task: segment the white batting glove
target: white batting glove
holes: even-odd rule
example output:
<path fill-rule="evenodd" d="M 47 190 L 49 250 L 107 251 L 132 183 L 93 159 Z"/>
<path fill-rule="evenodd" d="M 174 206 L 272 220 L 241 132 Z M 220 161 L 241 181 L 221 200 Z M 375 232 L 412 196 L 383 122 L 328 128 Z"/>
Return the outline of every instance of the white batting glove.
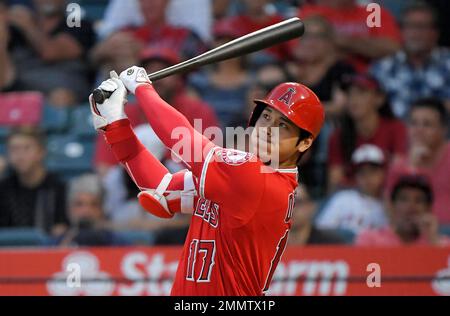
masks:
<path fill-rule="evenodd" d="M 130 93 L 135 94 L 138 87 L 142 85 L 151 85 L 152 83 L 148 78 L 146 71 L 144 68 L 133 66 L 124 71 L 120 74 L 120 78 L 123 83 L 127 89 Z"/>
<path fill-rule="evenodd" d="M 99 87 L 101 90 L 112 93 L 110 97 L 105 100 L 103 104 L 98 104 L 94 101 L 92 93 L 89 98 L 93 119 L 94 127 L 98 130 L 102 130 L 108 125 L 116 121 L 127 118 L 124 110 L 124 106 L 126 103 L 127 90 L 115 71 L 110 72 L 110 78 L 102 83 Z"/>

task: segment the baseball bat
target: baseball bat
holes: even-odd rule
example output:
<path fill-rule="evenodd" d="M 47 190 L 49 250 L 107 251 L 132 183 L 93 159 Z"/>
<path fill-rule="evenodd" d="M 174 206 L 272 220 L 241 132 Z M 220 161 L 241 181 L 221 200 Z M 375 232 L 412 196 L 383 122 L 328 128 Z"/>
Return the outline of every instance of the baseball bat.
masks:
<path fill-rule="evenodd" d="M 174 74 L 182 74 L 206 65 L 223 61 L 252 53 L 302 36 L 304 32 L 304 23 L 298 18 L 292 18 L 246 35 L 229 42 L 186 61 L 180 63 L 148 75 L 150 81 L 156 81 Z M 96 103 L 101 104 L 110 97 L 111 93 L 96 88 L 93 92 L 93 96 Z"/>

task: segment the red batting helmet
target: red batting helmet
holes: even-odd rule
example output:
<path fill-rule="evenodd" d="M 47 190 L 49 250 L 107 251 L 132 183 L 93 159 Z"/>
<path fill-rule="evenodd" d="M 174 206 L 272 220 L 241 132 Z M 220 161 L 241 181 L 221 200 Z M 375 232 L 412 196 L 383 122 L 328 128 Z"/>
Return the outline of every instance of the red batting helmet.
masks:
<path fill-rule="evenodd" d="M 324 109 L 320 101 L 313 91 L 301 84 L 297 83 L 282 83 L 273 89 L 264 100 L 255 100 L 256 107 L 250 119 L 249 126 L 255 126 L 256 122 L 266 107 L 266 105 L 280 112 L 298 127 L 310 133 L 315 139 L 319 134 L 324 123 L 325 117 Z"/>

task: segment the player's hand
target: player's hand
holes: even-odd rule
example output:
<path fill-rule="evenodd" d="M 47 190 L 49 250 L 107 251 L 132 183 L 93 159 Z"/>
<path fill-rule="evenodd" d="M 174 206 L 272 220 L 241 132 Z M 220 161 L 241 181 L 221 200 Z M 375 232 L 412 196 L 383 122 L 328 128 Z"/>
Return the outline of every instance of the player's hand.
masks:
<path fill-rule="evenodd" d="M 127 89 L 130 93 L 135 94 L 137 88 L 142 85 L 150 85 L 152 84 L 150 80 L 149 80 L 145 69 L 140 67 L 134 66 L 132 67 L 127 69 L 120 74 L 120 78 L 123 83 Z"/>
<path fill-rule="evenodd" d="M 103 82 L 98 88 L 104 91 L 112 92 L 111 96 L 105 100 L 103 104 L 98 104 L 94 101 L 92 93 L 90 96 L 89 100 L 93 118 L 94 127 L 98 130 L 102 130 L 108 125 L 116 121 L 127 118 L 124 110 L 124 106 L 127 101 L 126 99 L 127 91 L 124 85 L 115 71 L 110 72 L 111 78 Z"/>

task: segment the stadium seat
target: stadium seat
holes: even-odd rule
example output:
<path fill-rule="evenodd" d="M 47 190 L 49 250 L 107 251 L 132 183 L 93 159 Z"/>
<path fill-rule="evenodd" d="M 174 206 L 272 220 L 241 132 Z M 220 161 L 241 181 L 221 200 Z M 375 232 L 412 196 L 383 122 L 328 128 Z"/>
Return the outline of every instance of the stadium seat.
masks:
<path fill-rule="evenodd" d="M 6 127 L 0 127 L 0 156 L 6 154 L 6 139 L 9 133 L 10 129 Z"/>
<path fill-rule="evenodd" d="M 0 127 L 0 142 L 4 141 L 7 137 L 10 131 L 11 130 L 7 127 Z"/>
<path fill-rule="evenodd" d="M 49 137 L 47 143 L 47 149 L 48 153 L 47 158 L 47 166 L 50 171 L 60 173 L 69 177 L 79 174 L 92 171 L 92 163 L 94 148 L 94 142 L 82 140 L 74 135 L 54 135 Z"/>
<path fill-rule="evenodd" d="M 117 235 L 128 243 L 134 245 L 143 245 L 150 246 L 154 244 L 155 236 L 154 234 L 148 231 L 125 231 L 123 232 L 118 232 Z"/>
<path fill-rule="evenodd" d="M 88 104 L 84 104 L 77 107 L 71 112 L 70 116 L 69 133 L 77 136 L 83 138 L 94 139 L 97 134 L 93 126 L 92 119 L 92 115 Z"/>
<path fill-rule="evenodd" d="M 439 230 L 440 234 L 445 235 L 450 237 L 450 225 L 442 225 L 444 226 L 440 226 Z"/>
<path fill-rule="evenodd" d="M 343 238 L 346 244 L 353 244 L 354 241 L 356 236 L 355 237 L 355 233 L 353 231 L 345 229 L 338 229 L 334 230 L 337 234 Z"/>
<path fill-rule="evenodd" d="M 14 92 L 10 93 L 0 93 L 0 126 L 21 126 L 25 125 L 32 126 L 38 125 L 41 121 L 44 99 L 43 95 L 38 92 Z"/>
<path fill-rule="evenodd" d="M 104 13 L 108 4 L 109 0 L 77 0 L 79 1 L 74 1 L 79 3 L 83 9 L 86 16 L 89 20 L 93 22 L 98 21 L 102 19 L 104 15 Z"/>
<path fill-rule="evenodd" d="M 48 236 L 43 232 L 39 230 L 27 228 L 21 228 L 17 229 L 0 229 L 0 247 L 18 247 L 42 246 L 48 244 Z"/>
<path fill-rule="evenodd" d="M 45 105 L 43 112 L 43 118 L 41 123 L 41 127 L 48 133 L 59 133 L 64 132 L 68 128 L 69 122 L 69 110 L 64 108 L 59 108 L 49 105 Z"/>

